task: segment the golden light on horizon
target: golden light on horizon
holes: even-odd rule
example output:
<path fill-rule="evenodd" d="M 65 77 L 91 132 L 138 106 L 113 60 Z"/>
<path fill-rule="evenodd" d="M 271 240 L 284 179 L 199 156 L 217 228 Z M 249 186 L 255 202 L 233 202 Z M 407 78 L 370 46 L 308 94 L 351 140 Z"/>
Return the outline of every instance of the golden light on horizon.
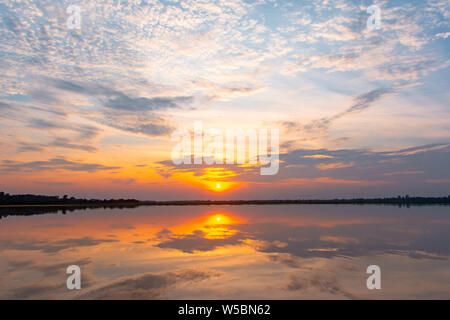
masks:
<path fill-rule="evenodd" d="M 208 181 L 204 181 L 204 186 L 209 190 L 216 193 L 221 193 L 226 192 L 232 190 L 238 186 L 240 185 L 240 183 L 229 181 L 222 181 L 218 182 Z"/>
<path fill-rule="evenodd" d="M 235 189 L 243 184 L 242 182 L 230 181 L 231 178 L 237 175 L 234 171 L 229 170 L 225 170 L 225 168 L 206 168 L 202 169 L 200 173 L 193 171 L 189 171 L 177 172 L 172 175 L 171 179 L 180 181 L 191 185 L 195 187 L 215 193 L 222 193 L 230 191 Z"/>

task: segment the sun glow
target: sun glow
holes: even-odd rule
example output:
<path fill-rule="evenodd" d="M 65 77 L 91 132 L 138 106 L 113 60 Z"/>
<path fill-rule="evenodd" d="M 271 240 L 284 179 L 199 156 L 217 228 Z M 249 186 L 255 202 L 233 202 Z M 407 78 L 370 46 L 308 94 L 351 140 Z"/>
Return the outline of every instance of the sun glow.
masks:
<path fill-rule="evenodd" d="M 213 213 L 208 216 L 209 217 L 204 218 L 203 222 L 204 226 L 206 225 L 210 226 L 215 225 L 231 225 L 237 223 L 238 219 L 229 215 L 229 214 L 224 213 L 220 212 L 221 213 Z"/>
<path fill-rule="evenodd" d="M 242 218 L 234 216 L 228 213 L 224 212 L 211 212 L 206 215 L 190 221 L 182 225 L 177 228 L 173 228 L 172 232 L 179 234 L 191 234 L 196 231 L 202 231 L 204 238 L 209 239 L 224 239 L 234 235 L 237 231 L 231 227 L 235 224 L 239 224 L 243 222 Z"/>
<path fill-rule="evenodd" d="M 172 179 L 184 182 L 207 191 L 211 191 L 215 193 L 222 193 L 226 192 L 231 191 L 241 186 L 244 183 L 240 182 L 230 181 L 232 177 L 236 176 L 236 173 L 230 170 L 225 170 L 225 168 L 204 168 L 200 173 L 186 171 L 182 172 L 177 172 L 172 175 Z"/>

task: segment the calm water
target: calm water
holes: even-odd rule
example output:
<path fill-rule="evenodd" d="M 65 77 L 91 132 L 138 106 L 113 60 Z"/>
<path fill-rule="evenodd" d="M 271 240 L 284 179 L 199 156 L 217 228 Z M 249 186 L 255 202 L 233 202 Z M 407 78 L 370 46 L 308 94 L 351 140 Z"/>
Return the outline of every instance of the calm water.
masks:
<path fill-rule="evenodd" d="M 450 299 L 450 207 L 431 206 L 404 208 L 385 206 L 281 205 L 277 206 L 231 206 L 141 207 L 133 209 L 101 209 L 79 210 L 67 213 L 3 217 L 0 221 L 0 298 L 5 299 L 80 299 L 116 298 L 147 299 L 324 299 L 434 298 Z M 66 288 L 66 267 L 74 264 L 80 266 L 82 274 L 82 289 L 70 291 Z M 366 284 L 368 265 L 378 265 L 381 269 L 381 290 L 368 290 Z"/>

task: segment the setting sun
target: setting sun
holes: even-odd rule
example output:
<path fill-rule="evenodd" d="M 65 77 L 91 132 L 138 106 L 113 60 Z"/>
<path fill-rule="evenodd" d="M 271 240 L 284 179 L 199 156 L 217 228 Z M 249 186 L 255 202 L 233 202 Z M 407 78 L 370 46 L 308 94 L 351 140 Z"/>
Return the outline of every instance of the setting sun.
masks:
<path fill-rule="evenodd" d="M 216 188 L 218 189 L 222 188 L 221 187 L 220 183 L 217 183 Z"/>

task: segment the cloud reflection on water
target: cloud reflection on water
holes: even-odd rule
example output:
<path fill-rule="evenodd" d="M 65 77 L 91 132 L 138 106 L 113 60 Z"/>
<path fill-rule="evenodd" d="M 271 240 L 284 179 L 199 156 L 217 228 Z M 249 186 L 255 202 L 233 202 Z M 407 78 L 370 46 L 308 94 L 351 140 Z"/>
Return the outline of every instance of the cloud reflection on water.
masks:
<path fill-rule="evenodd" d="M 194 298 L 284 298 L 288 299 L 309 298 L 359 298 L 450 297 L 450 292 L 444 285 L 450 278 L 449 258 L 450 252 L 450 218 L 445 207 L 398 208 L 394 207 L 372 206 L 226 206 L 222 207 L 169 207 L 76 211 L 65 214 L 49 214 L 22 216 L 8 216 L 0 221 L 0 283 L 0 298 L 34 299 L 38 298 L 89 299 L 125 298 L 129 299 Z M 371 264 L 380 264 L 383 271 L 383 291 L 378 293 L 369 293 L 364 284 L 366 279 L 365 268 Z M 71 264 L 78 264 L 82 269 L 82 292 L 70 292 L 65 287 L 66 276 L 64 268 Z"/>

